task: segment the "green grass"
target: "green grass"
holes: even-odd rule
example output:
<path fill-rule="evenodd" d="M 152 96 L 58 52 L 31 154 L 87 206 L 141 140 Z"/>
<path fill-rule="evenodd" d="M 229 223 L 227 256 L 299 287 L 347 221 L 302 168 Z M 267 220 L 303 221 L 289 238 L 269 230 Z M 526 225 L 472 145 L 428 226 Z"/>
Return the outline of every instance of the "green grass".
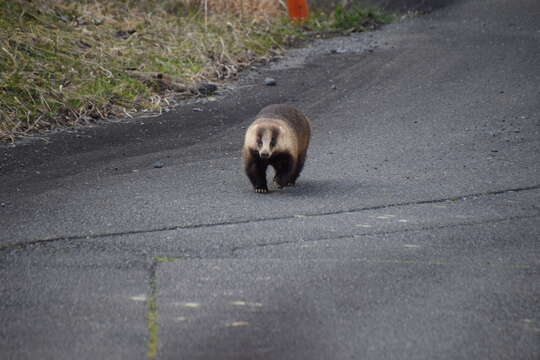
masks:
<path fill-rule="evenodd" d="M 9 142 L 26 135 L 54 128 L 89 123 L 98 119 L 122 116 L 142 110 L 158 110 L 172 99 L 179 99 L 198 95 L 194 89 L 199 82 L 207 81 L 219 83 L 234 78 L 246 67 L 257 62 L 262 62 L 299 40 L 308 38 L 315 33 L 365 31 L 392 20 L 379 11 L 359 8 L 347 10 L 339 8 L 330 14 L 317 12 L 304 24 L 292 24 L 285 16 L 254 21 L 231 14 L 217 13 L 204 15 L 198 7 L 186 8 L 180 0 L 157 1 L 153 0 L 95 0 L 79 1 L 57 0 L 0 0 L 0 141 Z"/>
<path fill-rule="evenodd" d="M 361 32 L 375 29 L 382 24 L 391 22 L 394 18 L 390 15 L 384 14 L 381 10 L 373 7 L 365 8 L 357 6 L 350 9 L 345 9 L 342 7 L 338 7 L 335 9 L 333 27 L 351 32 Z"/>

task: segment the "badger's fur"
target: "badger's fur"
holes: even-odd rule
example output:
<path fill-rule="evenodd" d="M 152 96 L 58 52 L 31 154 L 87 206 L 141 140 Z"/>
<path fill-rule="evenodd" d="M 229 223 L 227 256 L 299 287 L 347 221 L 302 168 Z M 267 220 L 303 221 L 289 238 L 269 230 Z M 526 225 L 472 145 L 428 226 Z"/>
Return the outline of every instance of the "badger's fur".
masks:
<path fill-rule="evenodd" d="M 243 160 L 246 173 L 256 192 L 263 193 L 268 192 L 266 176 L 266 169 L 270 164 L 275 170 L 274 182 L 279 188 L 294 185 L 303 168 L 310 140 L 311 132 L 310 122 L 304 114 L 290 105 L 280 104 L 276 105 L 269 105 L 261 110 L 254 121 L 246 131 L 243 149 Z"/>

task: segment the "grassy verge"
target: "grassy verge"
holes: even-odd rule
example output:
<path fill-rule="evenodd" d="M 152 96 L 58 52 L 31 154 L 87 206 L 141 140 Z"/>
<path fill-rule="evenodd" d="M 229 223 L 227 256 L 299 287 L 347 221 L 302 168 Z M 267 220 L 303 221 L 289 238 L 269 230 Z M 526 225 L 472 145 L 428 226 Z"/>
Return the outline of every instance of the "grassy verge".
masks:
<path fill-rule="evenodd" d="M 359 8 L 346 10 L 339 8 L 331 13 L 312 13 L 312 17 L 304 25 L 294 24 L 287 20 L 283 2 L 271 0 L 90 0 L 83 1 L 64 0 L 0 0 L 0 141 L 9 142 L 26 135 L 53 128 L 88 124 L 98 119 L 127 116 L 140 111 L 157 111 L 178 99 L 204 95 L 213 89 L 206 83 L 219 83 L 236 77 L 243 68 L 258 62 L 264 62 L 298 40 L 322 33 L 361 31 L 373 28 L 391 19 L 376 10 Z"/>

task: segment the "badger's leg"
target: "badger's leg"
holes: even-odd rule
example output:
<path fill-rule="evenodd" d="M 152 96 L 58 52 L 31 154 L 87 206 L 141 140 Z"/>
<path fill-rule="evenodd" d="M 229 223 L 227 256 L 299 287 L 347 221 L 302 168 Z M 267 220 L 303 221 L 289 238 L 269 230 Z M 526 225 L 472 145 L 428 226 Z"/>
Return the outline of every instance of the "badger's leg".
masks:
<path fill-rule="evenodd" d="M 272 158 L 271 164 L 274 168 L 276 172 L 274 179 L 274 183 L 280 188 L 284 187 L 288 185 L 293 174 L 294 166 L 294 161 L 291 155 L 286 153 L 276 155 L 273 160 Z"/>
<path fill-rule="evenodd" d="M 305 154 L 304 154 L 299 157 L 299 158 L 293 173 L 287 185 L 290 186 L 294 186 L 296 182 L 296 181 L 300 174 L 303 168 L 305 162 L 306 156 Z"/>
<path fill-rule="evenodd" d="M 246 174 L 250 180 L 254 188 L 256 193 L 264 193 L 268 192 L 266 177 L 266 170 L 268 165 L 266 162 L 262 162 L 260 159 L 250 156 L 246 160 L 245 164 L 245 168 Z"/>

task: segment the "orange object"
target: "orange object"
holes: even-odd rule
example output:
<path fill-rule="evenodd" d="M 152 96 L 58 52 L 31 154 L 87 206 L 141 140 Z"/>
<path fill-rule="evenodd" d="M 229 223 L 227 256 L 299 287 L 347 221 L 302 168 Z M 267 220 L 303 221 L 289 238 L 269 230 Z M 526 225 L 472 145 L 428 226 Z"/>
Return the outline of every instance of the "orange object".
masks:
<path fill-rule="evenodd" d="M 302 22 L 308 18 L 308 13 L 309 15 L 307 0 L 288 0 L 287 5 L 288 6 L 289 14 L 292 20 L 298 21 Z"/>

